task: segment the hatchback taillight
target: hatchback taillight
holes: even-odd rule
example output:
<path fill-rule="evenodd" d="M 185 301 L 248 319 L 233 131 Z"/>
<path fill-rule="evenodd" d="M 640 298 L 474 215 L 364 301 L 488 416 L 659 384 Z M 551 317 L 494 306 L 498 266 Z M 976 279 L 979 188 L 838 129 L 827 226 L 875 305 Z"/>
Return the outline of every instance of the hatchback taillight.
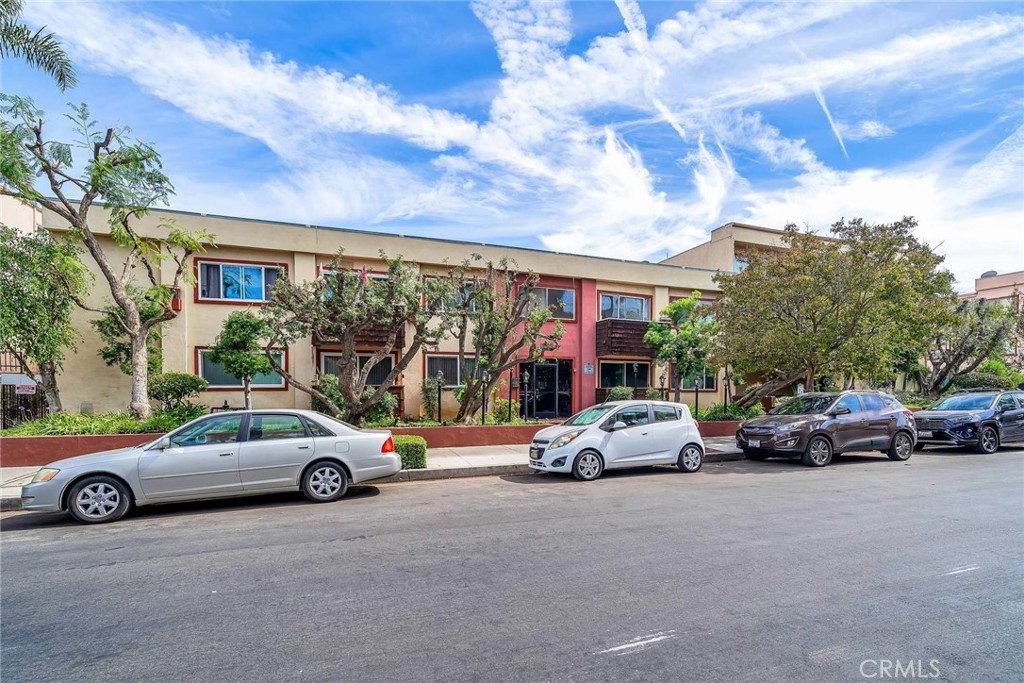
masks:
<path fill-rule="evenodd" d="M 391 453 L 395 451 L 395 446 L 392 437 L 389 436 L 382 445 L 381 450 L 382 453 Z"/>

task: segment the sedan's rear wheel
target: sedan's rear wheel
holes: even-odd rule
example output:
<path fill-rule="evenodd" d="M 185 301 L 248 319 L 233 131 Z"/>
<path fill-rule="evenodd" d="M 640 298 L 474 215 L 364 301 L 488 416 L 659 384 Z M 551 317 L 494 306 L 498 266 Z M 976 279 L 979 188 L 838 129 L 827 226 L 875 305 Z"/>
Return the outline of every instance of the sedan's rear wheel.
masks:
<path fill-rule="evenodd" d="M 910 458 L 913 452 L 913 441 L 908 433 L 902 432 L 897 432 L 894 436 L 887 454 L 890 459 L 897 461 L 904 461 Z"/>
<path fill-rule="evenodd" d="M 578 479 L 582 481 L 591 481 L 600 477 L 603 471 L 603 462 L 599 454 L 593 451 L 584 451 L 577 455 L 574 461 L 572 469 L 573 475 Z"/>
<path fill-rule="evenodd" d="M 987 425 L 982 428 L 980 433 L 978 442 L 975 448 L 976 452 L 986 454 L 990 454 L 996 452 L 999 446 L 999 436 L 997 431 L 994 427 Z"/>
<path fill-rule="evenodd" d="M 802 457 L 802 463 L 807 466 L 814 467 L 822 467 L 827 465 L 831 462 L 833 454 L 832 444 L 825 437 L 817 436 L 811 439 Z"/>
<path fill-rule="evenodd" d="M 112 522 L 124 516 L 131 504 L 130 494 L 126 486 L 117 480 L 106 476 L 93 476 L 82 480 L 73 487 L 68 496 L 68 512 L 77 521 L 90 524 Z"/>
<path fill-rule="evenodd" d="M 349 484 L 346 472 L 341 466 L 333 462 L 325 461 L 316 463 L 307 469 L 302 481 L 302 488 L 303 492 L 309 500 L 319 503 L 336 501 L 345 495 Z"/>
<path fill-rule="evenodd" d="M 703 452 L 697 445 L 689 444 L 681 451 L 677 461 L 677 466 L 680 471 L 691 473 L 697 472 L 701 469 L 703 462 Z"/>

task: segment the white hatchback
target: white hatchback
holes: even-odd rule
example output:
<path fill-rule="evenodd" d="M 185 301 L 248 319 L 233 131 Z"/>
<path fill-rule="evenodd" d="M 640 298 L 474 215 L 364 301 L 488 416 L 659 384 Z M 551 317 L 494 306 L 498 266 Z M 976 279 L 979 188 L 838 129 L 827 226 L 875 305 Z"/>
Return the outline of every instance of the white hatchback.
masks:
<path fill-rule="evenodd" d="M 530 444 L 529 465 L 531 469 L 547 472 L 571 473 L 578 479 L 586 481 L 597 479 L 604 470 L 674 463 L 683 472 L 696 472 L 702 467 L 704 453 L 703 441 L 686 405 L 659 401 L 621 401 L 601 404 L 583 410 L 559 425 L 539 430 Z"/>

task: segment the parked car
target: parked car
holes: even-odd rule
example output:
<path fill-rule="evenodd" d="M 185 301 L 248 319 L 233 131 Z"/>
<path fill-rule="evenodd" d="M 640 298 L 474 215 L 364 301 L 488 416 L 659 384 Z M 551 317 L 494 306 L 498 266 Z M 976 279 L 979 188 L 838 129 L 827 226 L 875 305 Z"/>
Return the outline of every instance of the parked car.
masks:
<path fill-rule="evenodd" d="M 583 410 L 559 425 L 540 430 L 532 440 L 529 453 L 529 468 L 545 472 L 572 473 L 578 480 L 591 481 L 600 477 L 604 470 L 673 463 L 683 472 L 696 472 L 702 467 L 704 453 L 704 444 L 686 405 L 657 401 L 620 401 L 601 404 Z"/>
<path fill-rule="evenodd" d="M 983 391 L 960 392 L 946 397 L 927 410 L 916 412 L 915 417 L 917 425 L 919 445 L 937 445 L 970 447 L 980 453 L 994 453 L 1003 442 L 1024 441 L 1024 391 L 1012 391 L 988 390 Z"/>
<path fill-rule="evenodd" d="M 768 414 L 743 422 L 737 432 L 737 445 L 750 460 L 761 460 L 773 456 L 801 459 L 804 465 L 818 467 L 827 466 L 835 456 L 845 451 L 866 450 L 880 450 L 891 459 L 901 461 L 911 457 L 917 438 L 913 413 L 892 396 L 875 391 L 846 391 L 834 393 L 809 393 L 798 396 L 771 410 Z"/>
<path fill-rule="evenodd" d="M 389 431 L 362 430 L 310 410 L 259 410 L 227 412 L 201 417 L 160 438 L 135 447 L 59 460 L 42 468 L 22 491 L 22 507 L 27 510 L 65 512 L 83 524 L 109 522 L 119 519 L 133 506 L 300 490 L 313 502 L 332 502 L 344 496 L 350 484 L 393 475 L 402 467 Z"/>

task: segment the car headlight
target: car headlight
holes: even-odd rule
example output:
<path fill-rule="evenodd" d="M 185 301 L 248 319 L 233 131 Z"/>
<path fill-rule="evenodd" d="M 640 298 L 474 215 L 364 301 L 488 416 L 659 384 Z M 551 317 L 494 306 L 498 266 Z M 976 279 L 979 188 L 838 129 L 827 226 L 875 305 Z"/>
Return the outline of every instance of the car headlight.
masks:
<path fill-rule="evenodd" d="M 799 429 L 809 424 L 810 420 L 802 420 L 778 427 L 777 432 L 783 432 L 790 431 Z"/>
<path fill-rule="evenodd" d="M 46 468 L 41 468 L 35 475 L 32 480 L 32 483 L 46 482 L 50 480 L 59 473 L 60 469 Z"/>
<path fill-rule="evenodd" d="M 570 432 L 561 435 L 554 440 L 549 447 L 549 449 L 556 449 L 564 446 L 570 443 L 586 430 L 577 430 Z"/>
<path fill-rule="evenodd" d="M 962 415 L 949 418 L 948 422 L 953 426 L 959 426 L 967 423 L 973 421 L 973 416 Z"/>

